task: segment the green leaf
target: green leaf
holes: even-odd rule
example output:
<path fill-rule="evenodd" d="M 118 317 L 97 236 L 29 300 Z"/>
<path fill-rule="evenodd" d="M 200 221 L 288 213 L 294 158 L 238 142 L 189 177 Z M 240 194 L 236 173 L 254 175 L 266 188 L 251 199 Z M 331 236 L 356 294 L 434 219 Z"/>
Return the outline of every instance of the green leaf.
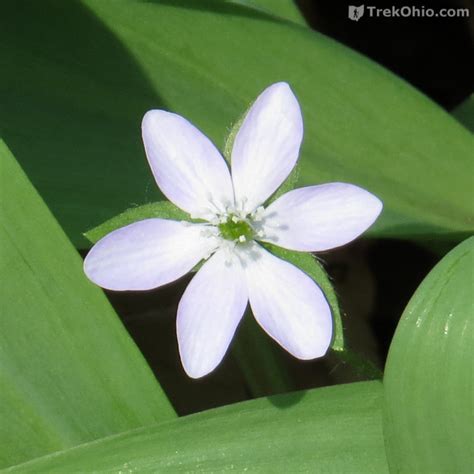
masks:
<path fill-rule="evenodd" d="M 278 257 L 288 261 L 302 270 L 312 278 L 322 290 L 331 308 L 334 326 L 333 331 L 334 333 L 331 348 L 336 351 L 342 351 L 344 348 L 344 343 L 343 326 L 340 311 L 336 294 L 327 274 L 323 267 L 316 258 L 309 253 L 292 251 L 270 244 L 263 245 L 272 253 Z"/>
<path fill-rule="evenodd" d="M 474 132 L 474 94 L 471 94 L 467 99 L 454 109 L 453 113 L 454 117 L 468 129 L 472 132 Z"/>
<path fill-rule="evenodd" d="M 262 11 L 271 13 L 280 17 L 298 24 L 302 26 L 306 26 L 306 22 L 295 1 L 291 0 L 230 0 L 231 3 L 245 5 L 261 9 Z"/>
<path fill-rule="evenodd" d="M 472 295 L 472 270 L 474 266 L 474 238 L 470 238 L 451 251 L 430 273 L 415 293 L 404 312 L 391 345 L 384 379 L 386 403 L 386 412 L 384 429 L 389 463 L 393 472 L 414 473 L 442 472 L 451 473 L 472 472 L 474 455 L 473 432 L 472 380 L 473 368 L 472 345 L 474 305 Z"/>
<path fill-rule="evenodd" d="M 266 86 L 280 80 L 289 82 L 301 103 L 305 125 L 305 136 L 301 157 L 301 185 L 333 181 L 348 181 L 368 189 L 384 200 L 385 211 L 369 235 L 411 237 L 435 236 L 450 238 L 473 231 L 472 202 L 467 196 L 474 170 L 471 134 L 453 118 L 413 88 L 378 65 L 322 35 L 251 7 L 214 0 L 178 0 L 171 2 L 119 0 L 112 2 L 86 0 L 82 3 L 45 0 L 41 2 L 3 1 L 0 19 L 0 103 L 0 124 L 2 133 L 32 181 L 76 244 L 83 246 L 82 233 L 133 205 L 161 199 L 147 164 L 140 138 L 140 121 L 146 109 L 165 108 L 188 118 L 221 146 L 228 128 Z"/>
<path fill-rule="evenodd" d="M 384 449 L 381 418 L 382 388 L 379 381 L 344 385 L 290 394 L 236 404 L 185 417 L 145 429 L 138 430 L 85 445 L 19 466 L 9 472 L 128 472 L 222 472 L 226 471 L 288 473 L 294 472 L 383 474 L 388 472 Z"/>
<path fill-rule="evenodd" d="M 194 221 L 187 213 L 168 201 L 161 201 L 143 205 L 128 209 L 98 226 L 84 233 L 84 236 L 93 244 L 109 233 L 117 229 L 141 220 L 151 218 L 159 218 L 177 220 Z"/>
<path fill-rule="evenodd" d="M 2 249 L 0 256 L 0 280 L 2 315 L 0 322 L 0 445 L 0 468 L 122 431 L 152 424 L 175 416 L 169 403 L 143 358 L 133 343 L 101 291 L 86 279 L 82 270 L 82 260 L 65 236 L 17 164 L 4 143 L 0 141 L 1 199 L 0 238 Z"/>

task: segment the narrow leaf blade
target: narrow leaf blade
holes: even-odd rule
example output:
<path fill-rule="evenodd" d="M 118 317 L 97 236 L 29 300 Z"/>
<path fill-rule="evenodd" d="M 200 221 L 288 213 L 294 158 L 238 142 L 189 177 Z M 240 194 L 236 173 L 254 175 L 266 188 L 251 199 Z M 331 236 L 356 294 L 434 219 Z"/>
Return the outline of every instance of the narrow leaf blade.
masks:
<path fill-rule="evenodd" d="M 4 143 L 0 141 L 1 199 L 0 238 L 2 245 L 0 256 L 0 279 L 2 315 L 0 319 L 0 435 L 0 466 L 7 466 L 115 433 L 173 418 L 174 412 L 146 363 L 126 332 L 102 292 L 84 277 L 81 259 L 17 164 Z"/>

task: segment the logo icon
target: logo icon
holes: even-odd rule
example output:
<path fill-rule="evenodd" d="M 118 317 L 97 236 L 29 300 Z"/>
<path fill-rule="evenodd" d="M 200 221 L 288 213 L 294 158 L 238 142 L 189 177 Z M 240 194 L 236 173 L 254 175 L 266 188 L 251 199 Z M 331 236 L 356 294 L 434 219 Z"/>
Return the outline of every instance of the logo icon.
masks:
<path fill-rule="evenodd" d="M 349 6 L 348 15 L 349 19 L 353 20 L 354 21 L 359 21 L 359 19 L 363 16 L 364 12 L 364 5 L 356 6 L 351 6 L 353 5 Z"/>

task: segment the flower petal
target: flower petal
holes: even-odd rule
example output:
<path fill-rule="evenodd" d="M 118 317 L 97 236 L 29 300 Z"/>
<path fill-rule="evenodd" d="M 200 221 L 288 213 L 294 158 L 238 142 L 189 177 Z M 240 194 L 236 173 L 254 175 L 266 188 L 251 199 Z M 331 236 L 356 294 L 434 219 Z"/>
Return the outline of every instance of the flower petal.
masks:
<path fill-rule="evenodd" d="M 199 378 L 214 370 L 224 356 L 245 310 L 248 300 L 244 274 L 240 263 L 237 258 L 229 262 L 226 251 L 219 250 L 207 261 L 192 280 L 186 289 L 179 303 L 177 321 L 177 333 L 181 360 L 186 373 L 193 378 Z"/>
<path fill-rule="evenodd" d="M 199 224 L 193 224 L 163 219 L 155 218 L 140 221 L 114 231 L 109 234 L 96 243 L 87 256 L 84 263 L 84 270 L 89 279 L 103 288 L 120 291 L 125 290 L 148 290 L 171 282 L 179 278 L 191 270 L 197 263 L 215 249 L 217 245 L 217 240 L 211 237 L 206 237 L 202 235 L 207 226 Z"/>
<path fill-rule="evenodd" d="M 251 212 L 273 194 L 286 178 L 296 164 L 303 135 L 303 124 L 299 104 L 287 83 L 276 83 L 266 89 L 256 100 L 248 112 L 235 138 L 232 153 L 232 176 L 237 204 L 242 203 L 245 211 Z"/>
<path fill-rule="evenodd" d="M 323 251 L 346 244 L 355 239 L 372 225 L 379 215 L 383 206 L 381 201 L 377 197 L 365 190 L 352 184 L 340 183 L 330 183 L 321 185 L 295 189 L 283 195 L 270 205 L 265 211 L 262 222 L 262 227 L 265 237 L 260 239 L 288 249 L 302 251 Z"/>
<path fill-rule="evenodd" d="M 145 114 L 142 123 L 142 135 L 147 157 L 157 183 L 161 190 L 173 203 L 193 216 L 208 219 L 210 215 L 215 215 L 216 208 L 222 212 L 226 206 L 234 203 L 232 182 L 227 165 L 217 149 L 208 138 L 189 122 L 181 116 L 161 110 L 151 110 Z"/>
<path fill-rule="evenodd" d="M 268 334 L 290 353 L 297 358 L 305 360 L 323 356 L 326 352 L 330 344 L 332 336 L 332 320 L 330 308 L 321 290 L 311 278 L 293 265 L 274 256 L 258 245 L 253 243 L 249 251 L 249 257 L 246 261 L 245 269 L 251 307 L 256 320 Z"/>

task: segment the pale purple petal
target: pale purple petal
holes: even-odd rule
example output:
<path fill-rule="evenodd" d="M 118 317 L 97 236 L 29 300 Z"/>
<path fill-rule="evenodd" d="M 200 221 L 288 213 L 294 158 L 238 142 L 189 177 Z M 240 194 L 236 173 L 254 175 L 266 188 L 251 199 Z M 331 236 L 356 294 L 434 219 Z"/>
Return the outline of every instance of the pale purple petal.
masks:
<path fill-rule="evenodd" d="M 142 136 L 148 160 L 158 185 L 167 198 L 179 207 L 194 216 L 206 219 L 217 209 L 223 211 L 226 206 L 234 202 L 232 182 L 228 168 L 224 160 L 212 142 L 194 126 L 181 116 L 161 110 L 151 110 L 145 114 L 142 124 Z"/>
<path fill-rule="evenodd" d="M 103 288 L 120 291 L 127 290 L 145 290 L 152 289 L 171 282 L 179 278 L 188 272 L 202 259 L 216 248 L 217 244 L 215 239 L 203 236 L 206 226 L 199 224 L 192 224 L 170 220 L 155 218 L 140 221 L 114 231 L 109 234 L 96 243 L 87 256 L 84 263 L 84 270 L 89 279 Z"/>
<path fill-rule="evenodd" d="M 303 135 L 303 124 L 300 108 L 297 100 L 287 83 L 276 83 L 266 89 L 256 100 L 248 112 L 235 138 L 232 153 L 232 175 L 237 205 L 243 201 L 244 210 L 251 212 L 273 194 L 286 178 L 296 164 Z"/>
<path fill-rule="evenodd" d="M 341 246 L 355 239 L 371 226 L 380 214 L 383 206 L 381 201 L 377 197 L 365 190 L 354 185 L 343 183 L 330 183 L 321 185 L 305 187 L 293 190 L 280 197 L 267 208 L 263 216 L 262 227 L 265 237 L 260 239 L 288 249 L 302 251 L 322 251 Z"/>
<path fill-rule="evenodd" d="M 295 357 L 305 360 L 324 356 L 330 344 L 332 336 L 332 320 L 330 308 L 321 290 L 311 278 L 293 265 L 276 257 L 258 245 L 254 243 L 248 252 L 245 268 L 250 304 L 255 318 L 265 331 L 285 349 Z"/>
<path fill-rule="evenodd" d="M 228 254 L 220 249 L 207 261 L 192 280 L 186 289 L 179 303 L 177 321 L 177 333 L 181 360 L 186 373 L 193 378 L 200 378 L 215 369 L 225 355 L 236 329 L 244 313 L 248 299 L 244 275 L 240 262 L 236 259 L 228 260 Z"/>

